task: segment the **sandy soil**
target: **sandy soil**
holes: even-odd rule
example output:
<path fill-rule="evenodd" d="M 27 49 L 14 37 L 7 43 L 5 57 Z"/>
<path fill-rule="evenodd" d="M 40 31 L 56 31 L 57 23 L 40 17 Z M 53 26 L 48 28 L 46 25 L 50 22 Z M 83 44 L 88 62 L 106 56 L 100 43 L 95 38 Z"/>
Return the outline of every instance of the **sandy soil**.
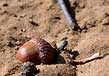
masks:
<path fill-rule="evenodd" d="M 90 56 L 97 52 L 100 52 L 100 54 L 109 54 L 109 4 L 109 0 L 70 0 L 71 6 L 71 7 L 75 9 L 71 11 L 75 11 L 75 16 L 76 20 L 82 31 L 80 32 L 78 31 L 75 33 L 71 30 L 64 16 L 62 11 L 59 6 L 55 0 L 0 0 L 0 76 L 21 76 L 20 74 L 20 70 L 21 64 L 16 58 L 16 53 L 19 47 L 28 40 L 27 35 L 31 33 L 35 36 L 39 36 L 43 38 L 47 41 L 53 46 L 54 43 L 56 43 L 60 42 L 63 38 L 67 38 L 68 44 L 66 47 L 66 50 L 75 50 L 79 52 L 79 54 L 76 59 L 82 59 Z M 69 64 L 66 64 L 67 62 L 63 64 L 43 65 L 38 65 L 41 70 L 41 72 L 37 75 L 40 76 L 44 75 L 47 76 L 51 75 L 58 76 L 108 76 L 109 74 L 109 57 L 108 55 L 104 57 L 104 58 L 91 61 L 91 62 L 81 65 L 77 65 L 77 68 L 75 69 L 70 66 L 66 66 Z M 63 73 L 67 68 L 68 73 Z M 51 67 L 53 71 L 55 69 L 57 70 L 55 72 L 51 71 Z M 43 70 L 46 70 L 47 68 L 47 73 Z M 61 70 L 60 67 L 64 67 Z M 56 65 L 57 66 L 59 67 L 57 69 Z"/>

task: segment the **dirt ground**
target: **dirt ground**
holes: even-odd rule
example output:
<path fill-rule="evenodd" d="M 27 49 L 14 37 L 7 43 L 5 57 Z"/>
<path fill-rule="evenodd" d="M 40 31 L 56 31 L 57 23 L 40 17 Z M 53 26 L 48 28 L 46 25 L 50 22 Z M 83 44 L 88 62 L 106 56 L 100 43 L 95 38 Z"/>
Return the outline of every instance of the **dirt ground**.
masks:
<path fill-rule="evenodd" d="M 62 63 L 58 64 L 44 65 L 38 65 L 38 67 L 41 71 L 37 76 L 109 76 L 109 0 L 69 0 L 73 11 L 75 12 L 75 17 L 77 22 L 81 29 L 81 32 L 77 30 L 75 34 L 70 28 L 69 25 L 66 20 L 60 7 L 56 1 L 57 0 L 0 0 L 0 76 L 21 76 L 21 72 L 20 71 L 21 64 L 16 58 L 16 53 L 19 47 L 28 40 L 27 36 L 31 33 L 35 36 L 39 36 L 46 40 L 47 41 L 53 46 L 54 43 L 59 43 L 62 39 L 66 38 L 68 42 L 68 44 L 65 49 L 71 51 L 75 50 L 79 52 L 79 54 L 76 58 L 77 60 L 82 59 L 89 57 L 95 53 L 100 52 L 100 54 L 108 54 L 103 58 L 94 60 L 82 65 L 76 65 L 76 68 L 74 68 L 71 65 L 67 66 L 67 61 L 63 65 Z"/>

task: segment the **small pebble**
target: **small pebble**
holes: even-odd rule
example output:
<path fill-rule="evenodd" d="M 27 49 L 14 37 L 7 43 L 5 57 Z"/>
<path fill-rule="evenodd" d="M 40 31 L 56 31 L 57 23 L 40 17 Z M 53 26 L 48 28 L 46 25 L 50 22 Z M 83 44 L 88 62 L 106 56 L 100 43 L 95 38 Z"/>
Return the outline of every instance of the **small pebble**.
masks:
<path fill-rule="evenodd" d="M 20 45 L 22 43 L 20 41 L 16 41 L 16 45 Z"/>
<path fill-rule="evenodd" d="M 21 66 L 21 76 L 35 76 L 38 72 L 39 74 L 39 72 L 38 68 L 37 70 L 34 64 L 30 62 L 26 62 L 22 64 L 24 65 Z"/>
<path fill-rule="evenodd" d="M 26 32 L 26 29 L 21 29 L 22 32 Z"/>
<path fill-rule="evenodd" d="M 65 38 L 64 40 L 63 40 L 58 44 L 57 45 L 57 49 L 62 50 L 64 50 L 65 46 L 68 44 L 68 40 L 67 42 Z"/>

